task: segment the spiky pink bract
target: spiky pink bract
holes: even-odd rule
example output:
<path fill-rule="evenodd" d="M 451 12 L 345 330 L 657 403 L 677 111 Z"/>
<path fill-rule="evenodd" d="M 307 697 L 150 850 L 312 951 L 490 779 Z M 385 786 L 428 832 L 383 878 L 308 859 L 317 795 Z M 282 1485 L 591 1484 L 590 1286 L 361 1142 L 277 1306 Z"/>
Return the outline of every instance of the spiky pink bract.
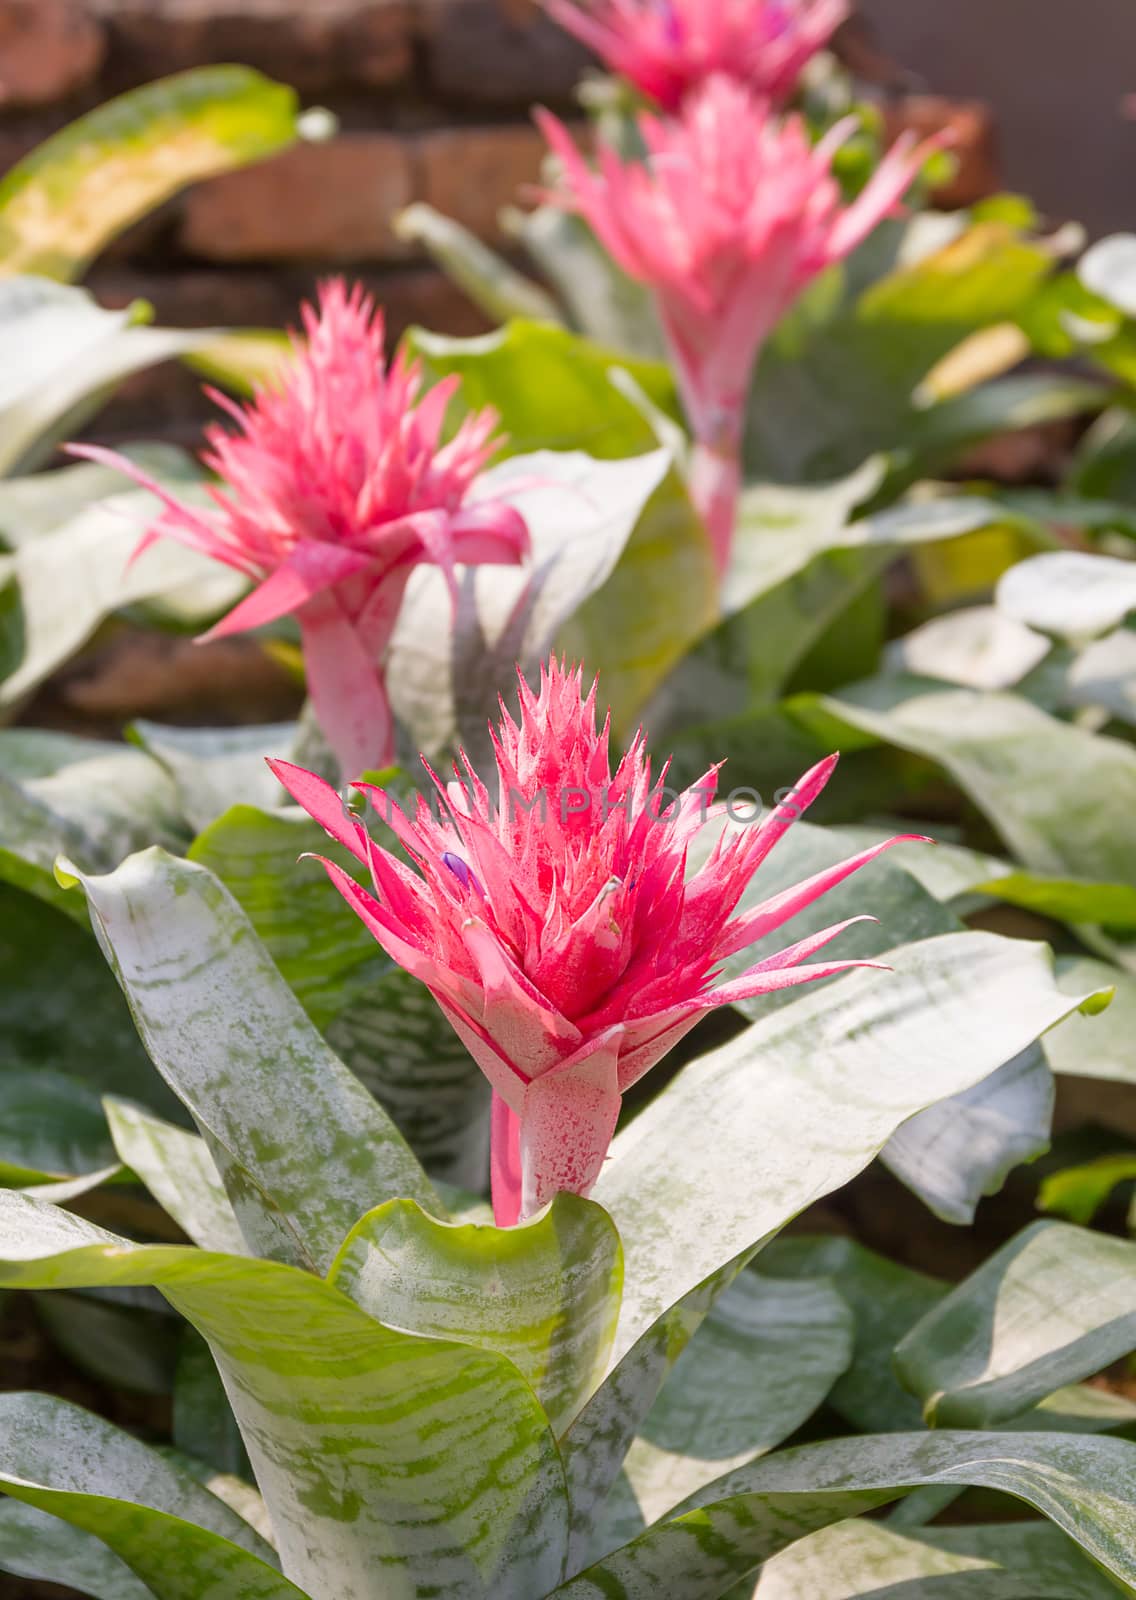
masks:
<path fill-rule="evenodd" d="M 677 111 L 687 94 L 713 73 L 727 73 L 760 94 L 779 101 L 791 95 L 806 64 L 828 41 L 850 10 L 845 0 L 545 0 L 547 10 L 560 24 L 595 52 L 613 72 L 620 74 L 667 111 Z"/>
<path fill-rule="evenodd" d="M 205 637 L 234 634 L 294 613 L 299 622 L 314 709 L 347 778 L 393 761 L 393 726 L 380 663 L 396 621 L 410 571 L 420 563 L 438 564 L 455 594 L 455 563 L 518 563 L 528 550 L 528 531 L 518 511 L 502 501 L 479 497 L 478 476 L 502 440 L 494 437 L 497 415 L 488 410 L 467 417 L 449 443 L 440 443 L 445 412 L 461 380 L 451 376 L 422 395 L 422 370 L 400 353 L 386 367 L 383 317 L 363 290 L 334 279 L 320 288 L 318 311 L 303 307 L 306 343 L 294 338 L 295 358 L 278 386 L 262 388 L 247 407 L 213 394 L 237 425 L 235 434 L 211 426 L 203 461 L 222 481 L 208 510 L 180 501 L 124 457 L 95 447 L 72 447 L 72 453 L 114 465 L 160 498 L 165 508 L 139 545 L 136 555 L 158 538 L 170 536 L 258 580 L 257 587 Z"/>
<path fill-rule="evenodd" d="M 594 169 L 583 159 L 564 125 L 547 111 L 537 110 L 538 122 L 563 166 L 564 184 L 547 198 L 583 216 L 623 271 L 652 290 L 697 448 L 691 489 L 708 528 L 720 569 L 728 563 L 736 510 L 742 425 L 750 382 L 763 343 L 809 282 L 829 266 L 845 258 L 898 203 L 936 142 L 917 146 L 912 135 L 901 136 L 856 199 L 846 206 L 832 170 L 833 155 L 857 125 L 854 117 L 837 125 L 814 147 L 802 117 L 772 115 L 769 103 L 721 73 L 706 80 L 687 98 L 677 119 L 641 114 L 639 123 L 648 158 L 626 160 L 601 140 Z"/>
<path fill-rule="evenodd" d="M 495 1215 L 502 1226 L 529 1215 L 561 1189 L 587 1195 L 599 1173 L 619 1115 L 621 1096 L 712 1007 L 872 963 L 811 960 L 847 923 L 814 934 L 714 988 L 720 962 L 771 932 L 897 840 L 875 846 L 736 916 L 737 905 L 755 869 L 827 782 L 837 758 L 825 760 L 804 776 L 788 800 L 749 827 L 723 831 L 705 865 L 687 878 L 687 847 L 707 817 L 716 786 L 717 767 L 679 797 L 665 790 L 666 769 L 655 779 L 641 733 L 611 773 L 608 723 L 596 731 L 596 686 L 585 697 L 580 674 L 551 661 L 542 672 L 539 695 L 521 681 L 519 725 L 505 710 L 494 738 L 497 792 L 492 795 L 465 759 L 448 785 L 430 773 L 437 790 L 438 815 L 421 795 L 412 819 L 383 791 L 360 784 L 397 835 L 417 871 L 374 844 L 362 822 L 346 815 L 339 794 L 315 776 L 286 762 L 269 763 L 292 797 L 371 871 L 373 894 L 329 860 L 324 863 L 337 887 L 390 957 L 427 985 L 494 1090 L 492 1172 Z"/>

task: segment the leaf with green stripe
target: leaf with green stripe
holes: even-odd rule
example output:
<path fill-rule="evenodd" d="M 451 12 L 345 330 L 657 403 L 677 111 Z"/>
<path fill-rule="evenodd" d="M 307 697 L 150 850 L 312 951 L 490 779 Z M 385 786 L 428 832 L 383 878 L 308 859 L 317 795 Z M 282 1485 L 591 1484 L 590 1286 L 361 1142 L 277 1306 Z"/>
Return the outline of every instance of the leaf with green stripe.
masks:
<path fill-rule="evenodd" d="M 120 231 L 192 182 L 265 158 L 291 145 L 298 135 L 296 93 L 243 66 L 209 66 L 159 80 L 104 104 L 43 143 L 8 172 L 0 188 L 0 273 L 33 273 L 64 280 L 79 278 L 95 255 Z"/>
<path fill-rule="evenodd" d="M 152 1195 L 188 1237 L 201 1248 L 246 1255 L 248 1248 L 217 1168 L 204 1139 L 157 1116 L 135 1104 L 105 1096 L 103 1108 L 114 1148 L 121 1162 L 140 1178 Z"/>
<path fill-rule="evenodd" d="M 908 1117 L 981 1081 L 1082 1003 L 1096 1003 L 1091 993 L 1075 998 L 1058 989 L 1048 947 L 965 931 L 899 947 L 890 958 L 895 971 L 860 971 L 757 1022 L 731 1042 L 688 1065 L 617 1138 L 593 1194 L 614 1218 L 624 1244 L 627 1275 L 617 1354 L 622 1355 L 658 1316 L 723 1263 L 779 1230 L 790 1218 L 861 1171 Z"/>
<path fill-rule="evenodd" d="M 1073 1539 L 1091 1560 L 1126 1584 L 1136 1583 L 1136 1553 L 1130 1536 L 1136 1511 L 1136 1444 L 1121 1440 L 1046 1434 L 921 1433 L 855 1437 L 784 1451 L 718 1479 L 697 1497 L 697 1507 L 660 1524 L 554 1591 L 558 1600 L 652 1600 L 660 1593 L 681 1594 L 684 1600 L 717 1600 L 750 1571 L 810 1533 L 873 1509 L 922 1484 L 978 1486 L 1009 1494 L 1039 1510 Z"/>
<path fill-rule="evenodd" d="M 451 1338 L 507 1356 L 532 1386 L 557 1434 L 561 1433 L 603 1376 L 618 1318 L 622 1273 L 620 1242 L 608 1215 L 592 1202 L 563 1192 L 542 1212 L 524 1224 L 503 1230 L 486 1224 L 439 1224 L 411 1201 L 391 1201 L 362 1219 L 345 1241 L 328 1280 L 377 1318 L 401 1328 L 441 1338 Z"/>
<path fill-rule="evenodd" d="M 1014 1600 L 1117 1600 L 1118 1586 L 1091 1563 L 1063 1531 L 1045 1522 L 1006 1523 L 977 1527 L 945 1527 L 902 1533 L 863 1518 L 835 1525 L 799 1541 L 767 1563 L 755 1588 L 746 1587 L 743 1600 Z"/>
<path fill-rule="evenodd" d="M 232 896 L 207 869 L 152 849 L 131 857 L 111 875 L 96 877 L 61 868 L 64 877 L 82 881 L 97 934 L 129 1003 L 140 1035 L 155 1065 L 189 1110 L 209 1148 L 249 1243 L 256 1251 L 324 1271 L 357 1219 L 384 1198 L 408 1196 L 445 1215 L 428 1179 L 381 1108 L 320 1038 Z"/>
<path fill-rule="evenodd" d="M 555 1586 L 563 1567 L 568 1520 L 563 1471 L 553 1434 L 531 1388 L 511 1362 L 494 1351 L 384 1327 L 327 1282 L 290 1266 L 182 1248 L 133 1245 L 58 1209 L 0 1192 L 0 1284 L 28 1287 L 153 1283 L 208 1341 L 221 1371 L 277 1537 L 282 1567 L 289 1578 L 319 1600 L 366 1600 L 380 1580 L 395 1593 L 437 1592 L 455 1600 L 529 1600 Z"/>
<path fill-rule="evenodd" d="M 56 1584 L 99 1600 L 153 1600 L 153 1593 L 110 1548 L 94 1536 L 24 1502 L 7 1498 L 0 1502 L 0 1571 L 29 1580 Z"/>
<path fill-rule="evenodd" d="M 238 1516 L 182 1469 L 101 1418 L 53 1396 L 15 1392 L 0 1397 L 0 1491 L 37 1510 L 49 1512 L 83 1533 L 94 1534 L 163 1600 L 186 1600 L 215 1590 L 248 1600 L 300 1600 L 302 1592 L 279 1574 L 271 1548 Z"/>
<path fill-rule="evenodd" d="M 1093 1375 L 1136 1348 L 1136 1244 L 1058 1222 L 1036 1222 L 1003 1247 L 912 1328 L 896 1349 L 897 1372 L 909 1390 L 920 1398 L 929 1421 L 949 1426 L 995 1426 L 1068 1383 Z"/>

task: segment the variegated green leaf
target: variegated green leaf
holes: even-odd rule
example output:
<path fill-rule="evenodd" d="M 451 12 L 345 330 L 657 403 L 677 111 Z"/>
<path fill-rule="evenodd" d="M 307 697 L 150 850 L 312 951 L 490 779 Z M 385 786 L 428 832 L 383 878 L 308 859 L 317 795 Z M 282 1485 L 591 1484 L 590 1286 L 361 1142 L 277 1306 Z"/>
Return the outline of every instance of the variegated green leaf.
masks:
<path fill-rule="evenodd" d="M 299 811 L 270 812 L 234 805 L 195 841 L 189 857 L 212 869 L 234 895 L 307 1012 L 340 1058 L 373 1093 L 432 1175 L 474 1190 L 484 1188 L 488 1169 L 489 1092 L 486 1080 L 426 989 L 401 969 L 392 967 L 360 922 L 329 888 L 320 866 L 299 858 L 306 852 L 334 855 L 347 870 L 358 869 L 347 853 L 328 841 L 325 832 Z"/>
<path fill-rule="evenodd" d="M 1099 1028 L 1090 1025 L 1098 1020 L 1073 1015 L 1046 1037 L 1043 1047 L 1054 1073 L 1113 1081 L 1124 1084 L 1136 1084 L 1136 1051 L 1132 1048 L 1136 1032 L 1136 974 L 1090 956 L 1074 955 L 1058 959 L 1059 985 L 1070 994 L 1086 985 L 1114 990 L 1112 1002 L 1099 1020 Z"/>
<path fill-rule="evenodd" d="M 520 1226 L 504 1229 L 489 1225 L 438 1223 L 410 1201 L 391 1201 L 363 1218 L 347 1238 L 329 1274 L 329 1281 L 377 1318 L 401 1328 L 441 1338 L 452 1338 L 506 1355 L 531 1384 L 557 1434 L 562 1432 L 602 1378 L 618 1321 L 623 1259 L 614 1226 L 600 1207 L 573 1195 L 560 1193 L 546 1210 Z"/>
<path fill-rule="evenodd" d="M 178 850 L 189 841 L 172 781 L 159 764 L 140 751 L 123 750 L 123 746 L 38 730 L 4 729 L 0 735 L 0 876 L 86 923 L 80 904 L 54 880 L 54 859 L 63 851 L 91 871 L 109 871 L 131 852 L 153 842 Z"/>
<path fill-rule="evenodd" d="M 883 678 L 870 681 L 836 697 L 794 700 L 793 712 L 838 744 L 846 731 L 890 743 L 941 765 L 980 808 L 1026 867 L 1061 880 L 1079 880 L 1087 894 L 1097 886 L 1136 885 L 1136 751 L 1128 744 L 1058 721 L 1020 696 L 949 689 L 920 680 Z"/>
<path fill-rule="evenodd" d="M 47 1069 L 30 1070 L 7 1067 L 0 1075 L 0 1182 L 5 1186 L 39 1185 L 78 1174 L 104 1173 L 116 1163 L 97 1093 L 76 1078 Z"/>
<path fill-rule="evenodd" d="M 1094 1374 L 1136 1348 L 1136 1244 L 1057 1222 L 1038 1222 L 1008 1243 L 931 1311 L 904 1337 L 896 1352 L 897 1371 L 907 1387 L 921 1399 L 927 1419 L 941 1424 L 990 1426 L 1025 1409 L 1063 1385 Z"/>
<path fill-rule="evenodd" d="M 814 1413 L 851 1358 L 853 1321 L 850 1310 L 828 1281 L 780 1281 L 745 1272 L 721 1295 L 677 1361 L 627 1455 L 622 1475 L 606 1507 L 598 1550 L 610 1550 L 622 1544 L 722 1474 L 776 1448 Z"/>
<path fill-rule="evenodd" d="M 97 1600 L 153 1600 L 153 1591 L 134 1576 L 129 1567 L 98 1538 L 22 1501 L 6 1498 L 0 1502 L 0 1570 L 21 1578 L 61 1585 Z"/>
<path fill-rule="evenodd" d="M 734 1040 L 688 1066 L 616 1139 L 593 1195 L 611 1212 L 623 1240 L 628 1267 L 618 1353 L 626 1351 L 654 1320 L 724 1261 L 757 1245 L 810 1203 L 845 1182 L 869 1162 L 908 1116 L 975 1085 L 1073 1010 L 1079 1002 L 1057 989 L 1048 948 L 983 933 L 954 933 L 899 948 L 892 957 L 894 972 L 859 972 L 762 1020 Z"/>
<path fill-rule="evenodd" d="M 125 227 L 192 182 L 263 158 L 289 146 L 298 134 L 295 92 L 241 66 L 212 66 L 150 83 L 104 105 L 62 130 L 14 166 L 0 185 L 0 273 L 38 273 L 59 279 L 77 278 L 103 246 Z"/>
<path fill-rule="evenodd" d="M 385 1328 L 323 1280 L 288 1266 L 177 1247 L 134 1246 L 71 1215 L 11 1193 L 0 1193 L 0 1283 L 26 1287 L 154 1283 L 208 1341 L 221 1370 L 274 1528 L 284 1572 L 317 1600 L 362 1600 L 374 1593 L 376 1570 L 395 1592 L 436 1591 L 458 1600 L 529 1600 L 555 1586 L 563 1566 L 567 1525 L 563 1470 L 549 1424 L 530 1387 L 507 1358 L 472 1346 Z"/>
<path fill-rule="evenodd" d="M 662 1523 L 553 1592 L 558 1600 L 650 1600 L 661 1592 L 682 1595 L 684 1600 L 716 1600 L 753 1569 L 807 1534 L 872 1509 L 921 1484 L 976 1485 L 1010 1494 L 1043 1512 L 1095 1562 L 1125 1583 L 1136 1583 L 1136 1556 L 1130 1535 L 1136 1510 L 1136 1444 L 1120 1440 L 1045 1434 L 918 1433 L 849 1438 L 782 1452 L 727 1475 L 701 1491 L 695 1508 Z"/>
<path fill-rule="evenodd" d="M 155 1199 L 194 1243 L 205 1249 L 242 1255 L 249 1249 L 205 1140 L 131 1103 L 107 1097 L 102 1103 L 114 1148 L 123 1164 L 141 1179 Z"/>
<path fill-rule="evenodd" d="M 832 1526 L 796 1543 L 767 1563 L 756 1586 L 744 1589 L 744 1600 L 883 1600 L 884 1595 L 899 1600 L 1116 1600 L 1119 1588 L 1087 1559 L 1067 1535 L 1046 1522 L 1005 1523 L 983 1527 L 943 1527 L 908 1534 L 862 1518 Z"/>
<path fill-rule="evenodd" d="M 187 1473 L 103 1419 L 50 1395 L 11 1393 L 0 1397 L 0 1491 L 27 1505 L 53 1514 L 80 1531 L 95 1535 L 153 1591 L 168 1600 L 185 1600 L 211 1592 L 224 1592 L 244 1600 L 301 1600 L 301 1592 L 279 1574 L 270 1547 L 238 1516 Z"/>
<path fill-rule="evenodd" d="M 183 1325 L 173 1392 L 173 1439 L 177 1448 L 219 1474 L 235 1476 L 239 1480 L 251 1478 L 251 1468 L 240 1432 L 209 1345 L 193 1327 Z"/>
<path fill-rule="evenodd" d="M 440 1203 L 410 1151 L 379 1106 L 322 1041 L 231 895 L 208 870 L 155 849 L 130 858 L 114 873 L 100 878 L 73 873 L 83 884 L 94 923 L 152 1060 L 193 1116 L 216 1162 L 246 1237 L 256 1251 L 325 1270 L 351 1226 L 381 1199 L 409 1195 L 440 1213 Z"/>

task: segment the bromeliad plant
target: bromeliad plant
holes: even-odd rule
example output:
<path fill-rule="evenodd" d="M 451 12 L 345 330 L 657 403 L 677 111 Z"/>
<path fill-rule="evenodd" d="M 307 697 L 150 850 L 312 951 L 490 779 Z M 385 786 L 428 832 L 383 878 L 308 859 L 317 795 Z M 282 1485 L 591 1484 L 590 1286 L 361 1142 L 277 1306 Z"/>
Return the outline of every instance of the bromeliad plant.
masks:
<path fill-rule="evenodd" d="M 666 767 L 656 780 L 640 734 L 612 773 L 609 755 L 610 717 L 596 733 L 596 684 L 584 698 L 581 675 L 552 660 L 542 672 L 539 696 L 522 681 L 520 726 L 506 713 L 493 741 L 498 772 L 492 796 L 466 758 L 449 785 L 430 773 L 443 812 L 439 819 L 421 795 L 412 820 L 384 790 L 360 784 L 419 868 L 419 878 L 374 844 L 362 823 L 345 814 L 338 793 L 311 773 L 281 762 L 271 764 L 292 795 L 372 876 L 372 894 L 334 862 L 324 861 L 335 885 L 391 957 L 424 982 L 493 1087 L 492 1177 L 495 1216 L 505 1226 L 532 1215 L 560 1191 L 589 1194 L 603 1168 L 624 1096 L 709 1010 L 872 963 L 810 960 L 858 918 L 827 927 L 759 962 L 727 984 L 711 987 L 720 964 L 776 930 L 904 836 L 875 845 L 733 916 L 760 863 L 824 788 L 836 760 L 819 763 L 761 823 L 722 838 L 700 869 L 687 878 L 688 844 L 706 823 L 717 786 L 717 767 L 679 796 L 666 790 Z"/>
<path fill-rule="evenodd" d="M 571 1149 L 587 1094 L 556 1102 L 528 1165 L 545 1205 L 514 1227 L 495 1226 L 431 1183 L 386 1116 L 315 1032 L 233 898 L 207 869 L 151 849 L 101 877 L 59 864 L 61 882 L 82 881 L 93 922 L 153 1061 L 197 1124 L 195 1136 L 120 1102 L 109 1106 L 118 1148 L 194 1245 L 136 1244 L 30 1195 L 0 1193 L 0 1282 L 20 1288 L 155 1286 L 207 1341 L 258 1487 L 158 1452 L 62 1400 L 16 1393 L 1 1402 L 0 1488 L 21 1506 L 0 1520 L 0 1540 L 44 1577 L 72 1577 L 91 1593 L 131 1592 L 131 1574 L 162 1600 L 219 1592 L 283 1600 L 580 1599 L 666 1590 L 680 1600 L 753 1593 L 754 1569 L 814 1533 L 926 1486 L 986 1485 L 1026 1501 L 1056 1525 L 1038 1550 L 1007 1535 L 994 1556 L 1024 1581 L 1047 1550 L 1091 1597 L 1095 1564 L 1120 1585 L 1136 1583 L 1134 1445 L 1066 1422 L 1067 1431 L 892 1432 L 779 1450 L 855 1360 L 853 1338 L 864 1286 L 857 1272 L 783 1254 L 762 1274 L 760 1249 L 800 1208 L 852 1177 L 907 1118 L 978 1083 L 1094 995 L 1058 989 L 1046 949 L 981 933 L 948 933 L 904 948 L 885 971 L 857 971 L 756 1023 L 679 1073 L 588 1172 L 558 1167 L 557 1136 Z M 553 995 L 558 974 L 593 1006 L 628 973 L 689 955 L 702 990 L 708 963 L 822 891 L 820 880 L 740 915 L 722 944 L 722 922 L 767 846 L 794 838 L 784 811 L 731 844 L 708 819 L 710 868 L 681 890 L 674 831 L 650 817 L 655 791 L 636 745 L 612 782 L 631 811 L 612 810 L 605 850 L 588 821 L 523 831 L 520 864 L 491 833 L 489 812 L 449 789 L 450 826 L 398 823 L 422 876 L 370 846 L 354 821 L 323 815 L 326 792 L 309 789 L 330 829 L 366 858 L 377 894 L 365 903 L 393 948 L 396 926 L 446 940 L 428 981 L 481 1026 L 474 1048 L 512 1051 L 511 1069 L 533 1070 L 544 1030 L 531 1025 L 541 947 L 553 957 L 542 984 Z M 605 784 L 607 774 L 574 678 L 551 668 L 540 698 L 525 695 L 515 737 L 506 725 L 500 772 L 531 800 L 533 779 Z M 581 917 L 568 891 L 607 866 L 638 870 Z M 646 1014 L 631 985 L 617 1007 L 631 1021 Z M 52 1535 L 44 1512 L 72 1525 L 69 1539 Z M 398 954 L 425 977 L 423 948 Z M 674 826 L 700 844 L 683 805 Z"/>

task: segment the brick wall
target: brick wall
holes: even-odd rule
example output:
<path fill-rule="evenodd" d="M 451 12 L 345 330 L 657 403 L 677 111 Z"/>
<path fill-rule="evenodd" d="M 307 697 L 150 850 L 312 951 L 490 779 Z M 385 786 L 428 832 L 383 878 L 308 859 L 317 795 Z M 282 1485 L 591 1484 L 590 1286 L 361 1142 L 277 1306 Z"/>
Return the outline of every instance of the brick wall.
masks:
<path fill-rule="evenodd" d="M 153 302 L 161 321 L 185 325 L 288 325 L 320 275 L 340 269 L 362 278 L 384 302 L 392 335 L 415 320 L 452 333 L 478 333 L 485 325 L 461 293 L 390 229 L 391 214 L 415 200 L 428 201 L 498 246 L 497 212 L 538 175 L 543 146 L 528 117 L 534 99 L 566 109 L 585 60 L 582 50 L 525 0 L 0 0 L 0 170 L 4 170 L 54 130 L 111 95 L 166 74 L 209 63 L 239 61 L 298 86 L 307 104 L 328 105 L 340 119 L 341 133 L 327 144 L 300 147 L 269 163 L 198 186 L 143 222 L 109 251 L 90 275 L 90 286 L 110 305 L 142 296 Z M 193 379 L 173 368 L 136 379 L 105 417 L 104 430 L 191 438 L 203 413 Z"/>

